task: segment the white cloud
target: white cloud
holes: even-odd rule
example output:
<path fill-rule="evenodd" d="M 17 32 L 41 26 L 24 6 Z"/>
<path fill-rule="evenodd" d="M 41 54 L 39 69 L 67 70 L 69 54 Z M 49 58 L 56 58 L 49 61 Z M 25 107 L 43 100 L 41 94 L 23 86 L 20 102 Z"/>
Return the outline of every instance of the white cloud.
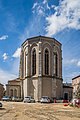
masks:
<path fill-rule="evenodd" d="M 36 13 L 36 18 L 34 14 L 31 19 L 28 23 L 27 26 L 25 26 L 24 32 L 20 35 L 19 39 L 21 40 L 21 45 L 23 41 L 24 43 L 24 39 L 25 40 L 28 38 L 36 36 L 41 34 L 42 29 L 43 30 L 42 34 L 44 31 L 43 27 L 44 28 L 46 27 L 42 25 L 44 24 L 43 23 L 41 17 L 42 19 L 42 16 L 37 14 Z M 37 19 L 37 23 L 36 21 Z M 36 32 L 34 31 L 36 30 Z M 40 11 L 39 10 L 39 12 L 40 12 Z M 35 27 L 35 30 L 34 29 Z"/>
<path fill-rule="evenodd" d="M 0 37 L 0 40 L 4 40 L 8 38 L 8 35 L 4 35 Z"/>
<path fill-rule="evenodd" d="M 8 57 L 7 53 L 4 53 L 2 56 L 5 61 Z"/>
<path fill-rule="evenodd" d="M 77 64 L 78 67 L 80 67 L 80 61 L 78 61 Z"/>
<path fill-rule="evenodd" d="M 54 5 L 50 5 L 52 6 L 50 7 L 55 9 L 57 7 Z"/>
<path fill-rule="evenodd" d="M 39 16 L 40 15 L 44 15 L 44 13 L 42 9 L 40 8 L 38 11 Z"/>
<path fill-rule="evenodd" d="M 8 80 L 11 80 L 16 78 L 18 76 L 16 75 L 11 73 L 4 70 L 0 69 L 0 83 L 5 84 L 6 84 Z"/>
<path fill-rule="evenodd" d="M 32 12 L 35 13 L 37 14 L 35 15 L 39 15 L 43 16 L 44 14 L 45 9 L 44 8 L 42 5 L 38 4 L 37 4 L 35 8 L 33 4 Z"/>
<path fill-rule="evenodd" d="M 32 9 L 33 9 L 38 5 L 37 1 L 35 4 L 34 2 Z"/>
<path fill-rule="evenodd" d="M 22 48 L 17 48 L 17 49 L 13 55 L 14 58 L 19 58 L 20 57 L 21 49 Z"/>
<path fill-rule="evenodd" d="M 16 59 L 10 62 L 12 63 L 11 66 L 7 71 L 2 69 L 1 67 L 0 70 L 0 83 L 5 84 L 3 85 L 7 84 L 8 80 L 12 80 L 18 77 L 19 77 L 19 71 L 20 59 Z"/>
<path fill-rule="evenodd" d="M 47 2 L 47 0 L 44 0 L 43 3 L 44 4 L 48 3 Z"/>
<path fill-rule="evenodd" d="M 50 9 L 50 8 L 47 2 L 47 9 L 51 10 Z"/>
<path fill-rule="evenodd" d="M 66 65 L 74 65 L 80 67 L 80 60 L 78 59 L 71 59 L 67 60 L 63 60 L 63 64 Z"/>
<path fill-rule="evenodd" d="M 53 7 L 54 11 L 55 11 L 54 14 L 50 15 L 47 17 L 46 18 L 47 23 L 46 30 L 48 36 L 52 36 L 53 34 L 57 34 L 56 33 L 61 31 L 67 28 L 75 29 L 79 30 L 77 29 L 80 29 L 80 6 L 79 2 L 80 0 L 63 0 L 62 2 L 61 0 L 59 6 Z"/>

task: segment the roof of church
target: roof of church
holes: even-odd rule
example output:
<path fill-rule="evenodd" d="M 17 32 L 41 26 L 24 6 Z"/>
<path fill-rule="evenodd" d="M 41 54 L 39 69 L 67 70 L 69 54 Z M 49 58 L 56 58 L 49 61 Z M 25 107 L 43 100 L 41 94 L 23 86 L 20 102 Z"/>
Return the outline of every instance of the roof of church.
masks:
<path fill-rule="evenodd" d="M 17 79 L 10 80 L 7 82 L 20 82 L 20 79 L 19 78 L 15 78 Z"/>
<path fill-rule="evenodd" d="M 22 45 L 28 40 L 39 38 L 45 38 L 57 41 L 61 46 L 62 44 L 54 38 L 43 36 L 39 35 L 41 36 L 30 37 L 32 38 L 27 38 L 22 44 Z"/>

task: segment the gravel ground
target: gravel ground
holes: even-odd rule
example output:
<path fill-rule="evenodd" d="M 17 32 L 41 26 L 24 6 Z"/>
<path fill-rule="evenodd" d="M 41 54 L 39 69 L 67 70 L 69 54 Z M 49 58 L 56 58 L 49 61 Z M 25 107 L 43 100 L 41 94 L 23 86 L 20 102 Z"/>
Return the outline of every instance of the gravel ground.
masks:
<path fill-rule="evenodd" d="M 30 103 L 16 102 L 1 102 L 3 103 L 3 107 L 1 108 L 0 109 L 0 120 L 80 120 L 80 108 L 78 108 L 67 106 L 63 106 L 65 105 L 60 103 L 56 104 L 58 103 L 54 104 L 55 103 L 49 104 L 34 103 Z"/>

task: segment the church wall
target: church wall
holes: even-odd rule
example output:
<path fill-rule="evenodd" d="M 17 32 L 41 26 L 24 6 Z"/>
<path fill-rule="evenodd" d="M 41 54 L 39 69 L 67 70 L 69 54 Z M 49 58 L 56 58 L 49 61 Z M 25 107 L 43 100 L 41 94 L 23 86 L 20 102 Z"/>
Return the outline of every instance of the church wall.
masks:
<path fill-rule="evenodd" d="M 53 79 L 49 78 L 46 77 L 42 79 L 42 96 L 47 96 L 51 97 L 52 95 L 52 80 Z"/>
<path fill-rule="evenodd" d="M 31 97 L 35 98 L 36 102 L 38 99 L 38 78 L 26 78 L 24 81 L 24 97 L 29 96 L 33 96 Z"/>
<path fill-rule="evenodd" d="M 63 85 L 62 80 L 58 79 L 56 81 L 56 98 L 59 99 L 63 97 Z"/>
<path fill-rule="evenodd" d="M 28 82 L 27 84 L 28 80 L 26 78 L 23 82 L 23 87 L 24 93 L 24 97 L 28 96 Z"/>
<path fill-rule="evenodd" d="M 33 79 L 31 80 L 31 84 L 30 95 L 34 98 L 35 98 L 36 101 L 38 101 L 38 79 Z"/>

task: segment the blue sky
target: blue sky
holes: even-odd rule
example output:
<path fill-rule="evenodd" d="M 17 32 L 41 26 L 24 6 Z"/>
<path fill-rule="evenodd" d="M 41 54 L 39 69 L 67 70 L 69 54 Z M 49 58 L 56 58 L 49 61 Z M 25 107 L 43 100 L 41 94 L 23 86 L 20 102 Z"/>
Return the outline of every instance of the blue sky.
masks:
<path fill-rule="evenodd" d="M 55 38 L 60 42 L 62 43 L 62 47 L 63 63 L 63 80 L 66 82 L 71 82 L 71 79 L 75 76 L 80 74 L 80 3 L 79 5 L 80 0 L 0 0 L 0 82 L 4 84 L 6 84 L 8 80 L 14 79 L 14 78 L 18 77 L 19 73 L 19 61 L 20 51 L 20 47 L 24 40 L 30 37 L 41 35 L 47 36 Z"/>

